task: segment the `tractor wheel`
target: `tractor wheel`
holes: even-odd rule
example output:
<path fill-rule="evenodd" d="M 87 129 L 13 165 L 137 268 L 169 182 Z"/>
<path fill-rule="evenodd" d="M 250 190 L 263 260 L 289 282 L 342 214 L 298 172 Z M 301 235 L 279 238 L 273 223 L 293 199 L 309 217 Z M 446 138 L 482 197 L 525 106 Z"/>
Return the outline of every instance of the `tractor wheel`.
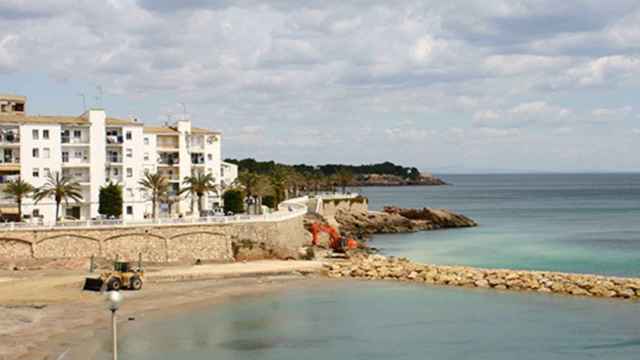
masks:
<path fill-rule="evenodd" d="M 132 290 L 136 290 L 136 291 L 141 289 L 143 284 L 142 280 L 138 277 L 133 277 L 130 282 L 130 286 Z"/>
<path fill-rule="evenodd" d="M 110 291 L 111 290 L 117 291 L 121 289 L 122 285 L 121 279 L 113 277 L 115 278 L 110 279 L 108 283 L 108 287 Z"/>

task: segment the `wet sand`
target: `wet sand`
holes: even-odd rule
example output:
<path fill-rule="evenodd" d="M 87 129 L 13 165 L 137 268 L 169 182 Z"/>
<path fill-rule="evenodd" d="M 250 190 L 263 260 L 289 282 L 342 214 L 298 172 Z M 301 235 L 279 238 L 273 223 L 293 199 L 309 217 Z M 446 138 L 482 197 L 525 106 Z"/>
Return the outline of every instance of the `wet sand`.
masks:
<path fill-rule="evenodd" d="M 78 271 L 56 271 L 50 272 L 0 273 L 0 321 L 0 360 L 81 359 L 92 359 L 100 342 L 95 340 L 95 336 L 107 336 L 110 323 L 110 313 L 106 308 L 103 294 L 81 291 L 80 287 L 86 274 Z M 231 301 L 236 297 L 253 296 L 309 284 L 309 282 L 327 283 L 329 281 L 314 276 L 322 267 L 321 263 L 303 262 L 266 261 L 259 262 L 162 269 L 150 273 L 142 291 L 124 291 L 125 301 L 119 313 L 119 326 L 128 326 L 153 316 L 163 316 L 182 311 L 188 311 L 196 307 Z"/>

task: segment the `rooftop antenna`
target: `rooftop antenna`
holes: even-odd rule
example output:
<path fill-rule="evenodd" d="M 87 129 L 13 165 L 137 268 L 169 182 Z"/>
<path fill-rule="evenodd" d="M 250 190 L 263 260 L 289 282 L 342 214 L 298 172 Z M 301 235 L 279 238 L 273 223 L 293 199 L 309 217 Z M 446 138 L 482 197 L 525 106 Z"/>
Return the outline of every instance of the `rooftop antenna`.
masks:
<path fill-rule="evenodd" d="M 96 86 L 97 91 L 96 100 L 96 104 L 98 107 L 102 108 L 102 101 L 103 93 L 103 89 L 101 85 L 97 85 L 99 86 Z"/>
<path fill-rule="evenodd" d="M 82 98 L 83 112 L 83 113 L 87 110 L 86 101 L 86 97 L 85 93 L 79 93 L 78 96 L 80 96 Z"/>
<path fill-rule="evenodd" d="M 183 108 L 183 120 L 186 120 L 187 118 L 187 107 L 185 103 L 183 102 L 178 103 L 181 104 Z"/>

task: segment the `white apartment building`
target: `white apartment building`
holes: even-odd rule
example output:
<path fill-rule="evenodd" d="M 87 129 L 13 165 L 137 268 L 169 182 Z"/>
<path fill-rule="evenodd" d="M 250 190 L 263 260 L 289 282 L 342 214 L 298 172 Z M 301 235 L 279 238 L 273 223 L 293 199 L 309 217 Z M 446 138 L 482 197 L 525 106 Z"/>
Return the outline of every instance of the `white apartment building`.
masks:
<path fill-rule="evenodd" d="M 139 184 L 146 171 L 163 174 L 170 180 L 171 196 L 160 204 L 160 214 L 164 216 L 173 215 L 196 216 L 197 206 L 189 194 L 177 196 L 184 178 L 198 172 L 211 173 L 219 186 L 223 185 L 221 154 L 221 134 L 210 130 L 192 127 L 190 120 L 182 120 L 171 126 L 167 125 L 159 127 L 145 126 L 136 120 L 125 120 L 108 117 L 103 109 L 92 109 L 79 116 L 32 116 L 26 114 L 26 97 L 0 95 L 0 184 L 19 177 L 36 187 L 42 186 L 47 180 L 47 174 L 58 171 L 78 181 L 82 189 L 83 201 L 62 203 L 61 216 L 84 220 L 98 217 L 100 187 L 111 181 L 123 186 L 123 218 L 136 220 L 149 217 L 152 212 L 149 195 Z M 47 222 L 53 221 L 55 214 L 55 203 L 53 199 L 47 199 L 35 204 L 32 199 L 25 199 L 22 213 L 42 218 Z M 221 200 L 218 194 L 208 194 L 204 206 L 205 210 L 220 205 Z M 11 204 L 0 204 L 0 213 L 11 213 Z"/>

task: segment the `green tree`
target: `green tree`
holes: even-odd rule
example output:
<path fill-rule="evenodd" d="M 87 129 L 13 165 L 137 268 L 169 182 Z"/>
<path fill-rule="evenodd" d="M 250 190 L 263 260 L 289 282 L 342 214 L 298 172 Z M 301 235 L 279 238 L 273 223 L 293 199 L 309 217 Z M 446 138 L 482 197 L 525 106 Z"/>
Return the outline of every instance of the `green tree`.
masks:
<path fill-rule="evenodd" d="M 254 172 L 248 170 L 244 170 L 240 172 L 237 180 L 244 190 L 247 196 L 252 196 L 256 195 L 255 193 L 255 189 L 258 184 L 260 180 L 260 175 Z"/>
<path fill-rule="evenodd" d="M 155 220 L 157 213 L 157 206 L 159 199 L 167 194 L 169 190 L 169 181 L 165 176 L 158 173 L 153 174 L 149 172 L 145 172 L 144 178 L 139 181 L 139 185 L 146 191 L 150 194 L 152 205 L 152 216 Z"/>
<path fill-rule="evenodd" d="M 344 193 L 346 193 L 346 188 L 351 185 L 352 185 L 354 178 L 353 173 L 349 170 L 345 168 L 341 168 L 336 174 L 336 181 L 339 186 L 341 186 L 343 194 Z"/>
<path fill-rule="evenodd" d="M 33 197 L 36 203 L 37 203 L 46 198 L 53 198 L 56 204 L 55 213 L 55 218 L 57 222 L 59 219 L 60 206 L 63 201 L 68 205 L 70 199 L 78 202 L 82 200 L 81 188 L 78 182 L 67 176 L 63 176 L 60 172 L 55 172 L 48 175 L 46 183 L 42 186 L 36 189 Z"/>
<path fill-rule="evenodd" d="M 230 212 L 236 214 L 244 212 L 244 194 L 242 190 L 236 189 L 229 189 L 223 194 L 224 208 L 226 214 Z"/>
<path fill-rule="evenodd" d="M 193 195 L 197 195 L 197 202 L 198 212 L 201 213 L 203 209 L 203 199 L 204 195 L 209 193 L 218 191 L 218 187 L 212 174 L 197 173 L 193 175 L 184 178 L 183 183 L 186 186 L 182 189 L 189 192 Z"/>
<path fill-rule="evenodd" d="M 22 218 L 22 205 L 23 199 L 31 195 L 35 191 L 34 187 L 30 184 L 20 179 L 12 180 L 7 182 L 3 190 L 9 199 L 15 200 L 17 205 L 18 211 L 18 217 L 21 222 Z"/>
<path fill-rule="evenodd" d="M 122 215 L 123 201 L 123 195 L 122 186 L 112 182 L 110 182 L 104 186 L 100 187 L 99 198 L 99 207 L 98 211 L 99 213 L 108 217 L 119 217 Z"/>

